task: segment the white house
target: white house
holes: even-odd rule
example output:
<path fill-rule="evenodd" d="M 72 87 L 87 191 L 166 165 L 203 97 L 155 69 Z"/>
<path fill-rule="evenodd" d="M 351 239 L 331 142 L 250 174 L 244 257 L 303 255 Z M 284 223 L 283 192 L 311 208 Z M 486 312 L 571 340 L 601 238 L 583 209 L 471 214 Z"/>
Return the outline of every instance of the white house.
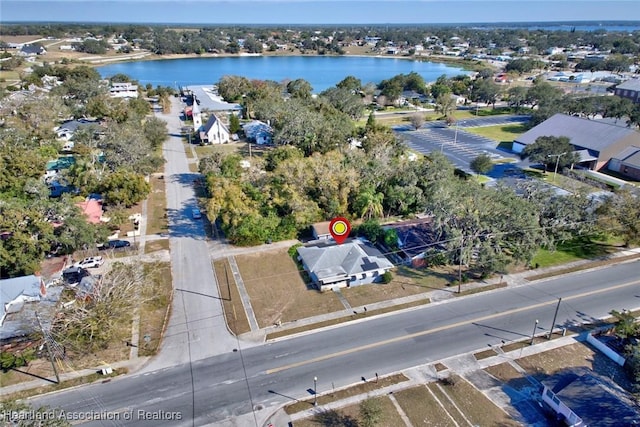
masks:
<path fill-rule="evenodd" d="M 200 138 L 201 144 L 207 145 L 208 144 L 219 144 L 228 143 L 230 140 L 230 131 L 215 114 L 212 114 L 205 125 L 200 130 Z"/>
<path fill-rule="evenodd" d="M 112 83 L 109 91 L 111 97 L 118 98 L 138 98 L 138 86 L 132 84 L 128 82 L 122 82 L 120 83 Z"/>
<path fill-rule="evenodd" d="M 334 289 L 373 283 L 381 281 L 383 274 L 393 268 L 393 264 L 378 250 L 360 240 L 348 241 L 338 245 L 331 239 L 314 241 L 297 249 L 299 256 L 304 268 L 308 273 L 318 290 L 323 291 Z"/>

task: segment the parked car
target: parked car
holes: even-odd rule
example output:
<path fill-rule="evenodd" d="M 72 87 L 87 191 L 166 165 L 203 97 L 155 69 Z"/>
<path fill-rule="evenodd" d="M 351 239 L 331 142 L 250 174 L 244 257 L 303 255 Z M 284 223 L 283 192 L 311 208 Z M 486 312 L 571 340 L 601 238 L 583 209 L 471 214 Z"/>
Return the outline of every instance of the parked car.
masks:
<path fill-rule="evenodd" d="M 73 266 L 64 270 L 62 274 L 62 278 L 66 284 L 74 286 L 78 284 L 83 278 L 91 275 L 88 271 L 81 267 L 77 266 Z"/>
<path fill-rule="evenodd" d="M 79 262 L 75 264 L 76 266 L 84 268 L 96 268 L 101 266 L 104 262 L 104 261 L 103 257 L 99 256 L 94 256 L 96 257 L 90 257 L 86 258 Z"/>
<path fill-rule="evenodd" d="M 202 218 L 201 211 L 197 208 L 193 208 L 192 211 L 192 218 L 195 219 L 200 219 Z"/>
<path fill-rule="evenodd" d="M 115 239 L 117 240 L 111 240 L 109 241 L 100 248 L 103 249 L 116 249 L 121 248 L 128 247 L 132 244 L 128 241 L 124 240 L 119 240 Z"/>

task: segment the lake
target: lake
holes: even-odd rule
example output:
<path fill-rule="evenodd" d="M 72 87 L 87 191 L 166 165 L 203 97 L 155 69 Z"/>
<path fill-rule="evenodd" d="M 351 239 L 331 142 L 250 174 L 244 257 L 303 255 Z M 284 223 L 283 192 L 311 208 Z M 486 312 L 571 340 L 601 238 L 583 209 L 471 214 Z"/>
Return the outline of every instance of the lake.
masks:
<path fill-rule="evenodd" d="M 167 86 L 206 85 L 217 83 L 224 75 L 238 75 L 252 79 L 280 81 L 301 78 L 309 82 L 316 93 L 335 85 L 349 75 L 357 77 L 365 84 L 369 82 L 376 83 L 399 74 L 418 73 L 428 82 L 434 81 L 443 74 L 449 77 L 470 73 L 462 69 L 439 63 L 415 61 L 411 59 L 349 56 L 236 56 L 161 60 L 115 63 L 96 68 L 104 78 L 120 73 L 125 74 L 143 84 L 147 84 Z"/>

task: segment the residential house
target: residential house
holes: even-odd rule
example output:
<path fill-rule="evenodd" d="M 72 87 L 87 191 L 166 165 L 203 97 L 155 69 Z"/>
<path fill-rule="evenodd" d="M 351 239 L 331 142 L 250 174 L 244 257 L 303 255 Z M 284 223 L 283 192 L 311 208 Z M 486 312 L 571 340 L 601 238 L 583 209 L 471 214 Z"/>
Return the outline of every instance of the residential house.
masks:
<path fill-rule="evenodd" d="M 88 198 L 87 200 L 80 202 L 75 203 L 81 210 L 85 216 L 88 223 L 95 224 L 99 224 L 106 221 L 103 217 L 102 201 L 92 198 Z"/>
<path fill-rule="evenodd" d="M 67 156 L 62 156 L 55 160 L 51 160 L 46 163 L 46 173 L 45 177 L 52 177 L 57 175 L 61 170 L 65 170 L 70 168 L 76 161 L 74 156 L 71 155 Z"/>
<path fill-rule="evenodd" d="M 204 126 L 200 128 L 200 140 L 202 145 L 228 143 L 230 140 L 230 131 L 215 114 L 211 114 L 211 115 Z"/>
<path fill-rule="evenodd" d="M 562 114 L 556 114 L 515 139 L 513 143 L 513 151 L 520 154 L 527 145 L 533 144 L 537 138 L 543 136 L 568 137 L 571 144 L 580 156 L 579 165 L 594 170 L 601 170 L 612 158 L 625 149 L 632 146 L 640 146 L 640 132 L 629 128 L 604 121 L 593 120 Z"/>
<path fill-rule="evenodd" d="M 300 260 L 318 290 L 324 291 L 336 288 L 343 288 L 382 281 L 382 275 L 393 268 L 393 264 L 382 255 L 378 250 L 358 239 L 345 242 L 339 245 L 332 240 L 320 240 L 309 243 L 297 249 Z"/>
<path fill-rule="evenodd" d="M 259 145 L 268 145 L 273 143 L 273 130 L 269 124 L 256 120 L 255 120 L 242 126 L 244 133 L 248 140 L 255 143 Z"/>
<path fill-rule="evenodd" d="M 629 99 L 636 104 L 640 102 L 640 79 L 630 79 L 618 85 L 614 90 L 614 95 L 625 98 Z"/>
<path fill-rule="evenodd" d="M 132 84 L 128 82 L 121 82 L 119 83 L 112 83 L 109 92 L 111 97 L 116 98 L 138 98 L 138 86 Z"/>
<path fill-rule="evenodd" d="M 47 290 L 45 284 L 40 276 L 32 275 L 0 280 L 0 327 L 4 322 L 8 314 L 19 312 L 23 307 L 25 303 L 38 301 L 42 298 L 46 296 Z"/>
<path fill-rule="evenodd" d="M 630 146 L 623 150 L 612 158 L 611 159 L 608 165 L 608 169 L 619 173 L 639 182 L 640 180 L 640 146 Z"/>
<path fill-rule="evenodd" d="M 93 125 L 98 125 L 99 122 L 85 119 L 79 119 L 77 120 L 71 120 L 64 122 L 58 127 L 53 129 L 58 138 L 66 141 L 70 141 L 73 137 L 74 133 L 80 128 L 81 128 Z"/>
<path fill-rule="evenodd" d="M 421 218 L 385 225 L 382 229 L 395 229 L 398 239 L 398 247 L 400 251 L 399 255 L 403 257 L 405 262 L 415 267 L 422 267 L 427 265 L 425 258 L 425 251 L 432 249 L 443 249 L 441 244 L 437 243 L 439 239 L 433 232 L 432 223 L 432 217 Z"/>
<path fill-rule="evenodd" d="M 640 415 L 637 408 L 624 390 L 608 378 L 602 377 L 585 369 L 574 372 L 570 371 L 555 376 L 544 387 L 542 394 L 542 400 L 559 418 L 563 419 L 566 425 L 578 427 L 596 426 L 603 427 L 611 426 L 634 425 L 640 423 Z M 555 382 L 552 386 L 551 381 Z"/>
<path fill-rule="evenodd" d="M 312 228 L 312 233 L 315 240 L 323 240 L 332 239 L 330 231 L 330 221 L 325 221 L 323 222 L 315 223 L 311 226 Z"/>
<path fill-rule="evenodd" d="M 41 45 L 39 44 L 24 44 L 21 48 L 19 54 L 25 56 L 29 56 L 42 55 L 47 53 L 46 49 Z"/>

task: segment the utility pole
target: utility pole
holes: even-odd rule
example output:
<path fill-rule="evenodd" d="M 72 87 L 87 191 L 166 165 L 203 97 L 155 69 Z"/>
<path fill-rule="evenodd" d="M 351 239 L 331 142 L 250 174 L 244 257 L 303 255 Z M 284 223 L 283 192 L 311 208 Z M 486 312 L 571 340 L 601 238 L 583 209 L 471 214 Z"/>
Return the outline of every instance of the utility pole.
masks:
<path fill-rule="evenodd" d="M 459 294 L 461 293 L 462 273 L 461 271 L 463 262 L 462 260 L 463 258 L 463 254 L 464 236 L 462 236 L 461 239 L 460 249 L 459 258 L 458 282 L 458 289 L 457 293 Z"/>
<path fill-rule="evenodd" d="M 39 316 L 37 312 L 35 312 L 35 316 L 37 320 L 40 329 L 43 334 L 44 339 L 47 350 L 52 367 L 58 384 L 60 383 L 60 378 L 55 364 L 55 360 L 49 342 L 49 338 L 50 340 L 49 334 L 45 332 L 43 327 Z"/>
<path fill-rule="evenodd" d="M 558 297 L 558 302 L 556 307 L 552 323 L 551 328 L 549 332 L 548 338 L 549 340 L 552 338 L 553 330 L 554 329 L 559 309 L 562 300 L 561 296 L 559 299 Z"/>
<path fill-rule="evenodd" d="M 559 164 L 559 158 L 564 155 L 568 153 L 564 152 L 563 153 L 555 155 L 549 155 L 546 157 L 556 157 L 556 161 L 553 179 L 554 184 L 555 182 L 556 177 Z"/>

